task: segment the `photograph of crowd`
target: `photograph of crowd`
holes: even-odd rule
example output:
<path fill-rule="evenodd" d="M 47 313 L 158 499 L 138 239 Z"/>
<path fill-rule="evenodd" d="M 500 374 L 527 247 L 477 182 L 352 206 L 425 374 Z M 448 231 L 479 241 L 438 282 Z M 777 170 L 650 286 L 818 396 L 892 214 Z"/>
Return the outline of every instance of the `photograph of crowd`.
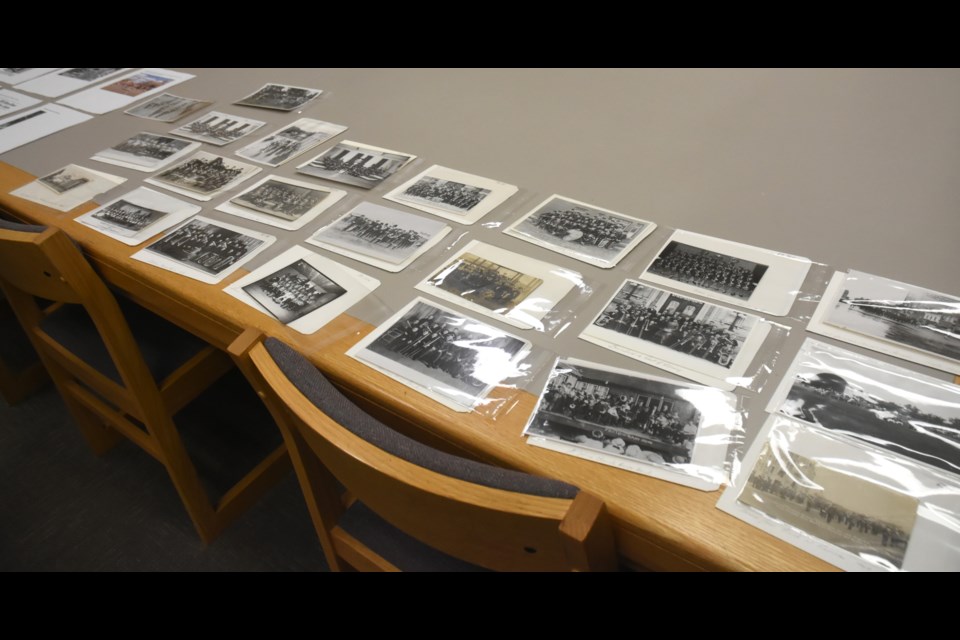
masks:
<path fill-rule="evenodd" d="M 229 186 L 234 182 L 255 172 L 255 168 L 229 159 L 204 152 L 199 152 L 193 157 L 154 176 L 154 180 L 170 184 L 174 186 L 203 194 L 211 194 Z"/>
<path fill-rule="evenodd" d="M 562 359 L 557 362 L 536 411 L 530 420 L 525 432 L 655 464 L 687 464 L 691 462 L 695 441 L 702 419 L 701 414 L 693 404 L 680 396 L 687 387 L 568 362 Z"/>
<path fill-rule="evenodd" d="M 198 146 L 197 144 L 171 137 L 142 132 L 126 140 L 115 145 L 109 149 L 99 152 L 96 157 L 118 160 L 144 166 L 155 166 L 160 164 L 191 145 Z"/>
<path fill-rule="evenodd" d="M 144 229 L 158 220 L 166 216 L 166 212 L 160 211 L 137 205 L 122 199 L 102 208 L 93 214 L 94 218 L 114 227 L 118 227 L 128 233 L 124 235 L 132 235 Z"/>
<path fill-rule="evenodd" d="M 734 310 L 680 296 L 651 286 L 628 280 L 594 322 L 595 326 L 632 338 L 658 345 L 730 369 L 756 322 L 756 317 L 741 313 Z"/>
<path fill-rule="evenodd" d="M 286 127 L 237 151 L 237 155 L 248 159 L 275 167 L 300 154 L 343 132 L 347 128 L 342 126 L 311 119 L 301 119 Z"/>
<path fill-rule="evenodd" d="M 290 111 L 299 108 L 318 97 L 322 92 L 321 90 L 278 84 L 269 83 L 249 96 L 235 103 L 241 105 L 286 111 Z"/>
<path fill-rule="evenodd" d="M 58 193 L 63 193 L 88 183 L 90 178 L 69 167 L 66 167 L 38 179 L 38 182 L 48 187 Z"/>
<path fill-rule="evenodd" d="M 243 290 L 255 300 L 268 312 L 283 324 L 288 324 L 324 306 L 345 294 L 346 290 L 307 262 L 301 259 L 256 282 L 244 286 Z"/>
<path fill-rule="evenodd" d="M 425 284 L 436 287 L 461 298 L 498 313 L 507 313 L 516 307 L 543 283 L 542 279 L 508 268 L 472 253 L 464 253 L 436 274 L 428 279 Z"/>
<path fill-rule="evenodd" d="M 756 263 L 674 241 L 670 241 L 648 268 L 649 273 L 728 296 L 748 301 L 768 269 L 767 265 Z"/>
<path fill-rule="evenodd" d="M 492 190 L 451 181 L 427 176 L 422 178 L 395 197 L 405 200 L 422 203 L 455 213 L 466 213 L 472 209 L 491 193 Z"/>
<path fill-rule="evenodd" d="M 447 227 L 445 223 L 370 203 L 363 203 L 314 235 L 313 240 L 343 248 L 395 264 L 402 263 Z"/>
<path fill-rule="evenodd" d="M 232 203 L 291 221 L 296 220 L 315 207 L 329 195 L 328 191 L 312 189 L 276 180 L 267 180 L 258 186 L 231 199 Z"/>
<path fill-rule="evenodd" d="M 858 477 L 837 471 L 796 453 L 781 450 L 774 452 L 768 441 L 764 447 L 738 499 L 743 504 L 869 561 L 891 568 L 901 569 L 916 517 L 919 500 Z"/>
<path fill-rule="evenodd" d="M 56 74 L 61 76 L 86 82 L 92 82 L 121 70 L 123 68 L 72 68 Z"/>
<path fill-rule="evenodd" d="M 170 93 L 163 93 L 135 107 L 127 110 L 125 113 L 138 117 L 165 122 L 173 122 L 213 104 L 210 102 L 180 97 Z"/>
<path fill-rule="evenodd" d="M 127 96 L 134 97 L 142 94 L 162 86 L 172 81 L 172 78 L 146 73 L 138 73 L 134 75 L 103 87 L 102 90 L 116 93 Z"/>
<path fill-rule="evenodd" d="M 370 189 L 378 185 L 391 176 L 413 159 L 412 156 L 345 141 L 339 143 L 297 169 L 299 172 L 316 177 L 335 181 L 366 189 Z"/>
<path fill-rule="evenodd" d="M 254 132 L 263 126 L 264 122 L 240 117 L 219 112 L 211 111 L 197 119 L 185 124 L 172 132 L 173 134 L 208 143 L 218 146 L 223 146 Z"/>
<path fill-rule="evenodd" d="M 212 275 L 217 275 L 243 258 L 263 244 L 263 240 L 201 220 L 192 220 L 145 249 L 187 266 Z"/>

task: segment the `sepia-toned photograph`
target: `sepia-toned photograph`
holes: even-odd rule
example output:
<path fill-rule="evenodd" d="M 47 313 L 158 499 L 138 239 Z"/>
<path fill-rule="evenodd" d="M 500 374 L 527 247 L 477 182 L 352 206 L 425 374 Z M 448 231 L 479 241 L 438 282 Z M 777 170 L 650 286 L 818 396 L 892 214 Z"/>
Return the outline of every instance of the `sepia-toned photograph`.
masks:
<path fill-rule="evenodd" d="M 768 269 L 768 265 L 761 264 L 678 242 L 671 240 L 648 268 L 648 272 L 659 276 L 735 298 L 749 300 Z"/>
<path fill-rule="evenodd" d="M 148 208 L 120 199 L 104 207 L 93 213 L 92 217 L 112 227 L 115 231 L 124 235 L 134 235 L 167 215 L 165 212 Z"/>
<path fill-rule="evenodd" d="M 448 180 L 444 180 L 426 175 L 399 193 L 394 195 L 397 199 L 417 203 L 421 203 L 440 208 L 452 213 L 463 214 L 468 212 L 480 203 L 490 194 L 492 190 Z"/>
<path fill-rule="evenodd" d="M 174 166 L 153 177 L 152 180 L 202 194 L 208 195 L 228 187 L 255 173 L 258 168 L 230 159 L 200 151 L 189 159 Z"/>
<path fill-rule="evenodd" d="M 304 260 L 301 259 L 254 283 L 247 285 L 241 288 L 282 324 L 288 324 L 324 306 L 345 294 L 346 290 Z"/>
<path fill-rule="evenodd" d="M 380 184 L 416 157 L 410 155 L 348 141 L 343 141 L 298 168 L 299 172 L 311 176 L 343 183 L 366 189 L 370 189 Z"/>
<path fill-rule="evenodd" d="M 192 220 L 144 249 L 188 267 L 213 275 L 217 275 L 241 260 L 263 244 L 263 240 L 201 220 Z"/>
<path fill-rule="evenodd" d="M 536 410 L 524 432 L 654 464 L 691 464 L 695 441 L 702 422 L 702 415 L 695 405 L 683 397 L 690 392 L 690 387 L 573 363 L 561 358 L 556 364 Z"/>
<path fill-rule="evenodd" d="M 198 147 L 198 144 L 172 137 L 142 132 L 134 136 L 96 154 L 93 158 L 100 161 L 123 166 L 131 166 L 143 170 L 153 170 L 171 161 L 179 154 L 183 155 Z"/>
<path fill-rule="evenodd" d="M 252 94 L 234 104 L 286 111 L 290 111 L 300 108 L 318 97 L 322 94 L 322 90 L 272 83 L 268 83 Z"/>
<path fill-rule="evenodd" d="M 842 287 L 842 294 L 823 318 L 826 323 L 888 342 L 894 343 L 949 359 L 960 361 L 960 298 L 892 280 L 850 270 Z"/>
<path fill-rule="evenodd" d="M 315 147 L 329 139 L 345 131 L 347 127 L 307 118 L 303 118 L 259 140 L 244 147 L 235 153 L 240 156 L 252 161 L 275 167 Z"/>
<path fill-rule="evenodd" d="M 812 459 L 784 450 L 774 451 L 769 441 L 764 446 L 739 497 L 739 502 L 872 563 L 900 569 L 913 531 L 919 504 L 916 498 L 886 488 L 870 481 L 840 472 Z"/>
<path fill-rule="evenodd" d="M 170 123 L 210 106 L 212 102 L 181 97 L 168 93 L 162 93 L 145 102 L 125 111 L 127 114 L 146 119 Z"/>
<path fill-rule="evenodd" d="M 540 278 L 519 272 L 472 253 L 464 253 L 424 282 L 428 285 L 435 287 L 492 311 L 500 313 L 508 313 L 523 301 L 545 281 Z"/>
<path fill-rule="evenodd" d="M 276 180 L 266 180 L 262 184 L 231 199 L 232 203 L 287 220 L 296 220 L 319 204 L 329 195 L 328 191 L 312 189 Z"/>
<path fill-rule="evenodd" d="M 87 184 L 91 181 L 91 175 L 74 166 L 68 166 L 40 178 L 36 181 L 58 193 L 61 194 L 81 186 Z"/>
<path fill-rule="evenodd" d="M 171 132 L 172 134 L 207 143 L 217 146 L 224 146 L 256 131 L 266 124 L 264 122 L 214 111 L 211 111 L 197 119 L 185 124 Z"/>
<path fill-rule="evenodd" d="M 114 83 L 101 87 L 102 91 L 107 91 L 130 97 L 134 97 L 163 86 L 168 83 L 172 82 L 174 78 L 166 77 L 161 75 L 143 72 L 135 74 L 129 77 L 121 79 Z"/>

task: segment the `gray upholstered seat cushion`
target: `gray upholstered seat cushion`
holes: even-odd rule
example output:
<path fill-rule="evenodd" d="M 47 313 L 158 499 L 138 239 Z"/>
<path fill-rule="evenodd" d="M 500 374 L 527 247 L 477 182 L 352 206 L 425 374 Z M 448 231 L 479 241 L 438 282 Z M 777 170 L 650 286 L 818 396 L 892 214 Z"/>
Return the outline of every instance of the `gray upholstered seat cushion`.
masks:
<path fill-rule="evenodd" d="M 40 233 L 44 231 L 47 227 L 36 225 L 29 225 L 11 221 L 0 217 L 0 229 L 4 229 L 12 231 L 25 232 Z"/>
<path fill-rule="evenodd" d="M 393 430 L 360 409 L 340 392 L 301 354 L 277 339 L 269 338 L 265 341 L 265 347 L 278 366 L 288 378 L 312 403 L 338 423 L 366 441 L 391 454 L 417 465 L 445 475 L 488 487 L 545 497 L 572 499 L 578 492 L 577 487 L 563 482 L 496 467 L 451 455 L 423 444 Z"/>

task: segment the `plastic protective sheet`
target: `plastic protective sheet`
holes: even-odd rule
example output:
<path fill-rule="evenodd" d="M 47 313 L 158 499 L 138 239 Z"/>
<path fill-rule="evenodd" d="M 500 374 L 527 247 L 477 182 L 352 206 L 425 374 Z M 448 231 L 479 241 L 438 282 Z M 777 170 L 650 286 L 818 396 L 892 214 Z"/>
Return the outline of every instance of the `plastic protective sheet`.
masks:
<path fill-rule="evenodd" d="M 815 427 L 806 426 L 785 416 L 771 416 L 744 459 L 742 470 L 717 504 L 720 509 L 789 542 L 841 568 L 851 570 L 960 571 L 960 482 L 956 477 L 883 450 Z"/>
<path fill-rule="evenodd" d="M 126 178 L 116 176 L 73 164 L 70 164 L 37 179 L 11 192 L 12 195 L 62 211 L 69 211 L 101 194 L 106 192 L 126 182 Z"/>
<path fill-rule="evenodd" d="M 528 443 L 703 490 L 715 490 L 728 481 L 732 462 L 727 454 L 731 447 L 739 448 L 743 441 L 742 419 L 736 395 L 714 388 L 688 384 L 572 358 L 559 358 L 555 362 L 546 386 L 524 430 Z"/>

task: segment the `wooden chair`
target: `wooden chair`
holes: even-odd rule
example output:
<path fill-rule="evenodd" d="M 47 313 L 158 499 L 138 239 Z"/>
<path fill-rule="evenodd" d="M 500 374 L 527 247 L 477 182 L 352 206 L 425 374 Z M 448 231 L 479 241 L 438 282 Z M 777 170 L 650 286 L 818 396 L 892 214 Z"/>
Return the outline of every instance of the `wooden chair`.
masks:
<path fill-rule="evenodd" d="M 261 343 L 259 333 L 248 329 L 229 349 L 281 428 L 327 560 L 332 570 L 495 570 L 514 571 L 615 570 L 617 562 L 611 526 L 602 501 L 566 483 L 490 466 L 444 453 L 402 435 L 362 411 L 334 387 L 309 361 L 284 343 L 271 338 Z M 338 482 L 348 489 L 343 495 Z"/>
<path fill-rule="evenodd" d="M 0 221 L 0 285 L 85 438 L 98 455 L 108 450 L 124 435 L 164 465 L 203 542 L 210 542 L 222 529 L 290 468 L 283 444 L 227 492 L 216 506 L 212 503 L 171 417 L 233 367 L 229 357 L 188 333 L 122 297 L 115 297 L 74 243 L 63 231 Z M 35 298 L 53 301 L 53 305 L 41 311 Z"/>

